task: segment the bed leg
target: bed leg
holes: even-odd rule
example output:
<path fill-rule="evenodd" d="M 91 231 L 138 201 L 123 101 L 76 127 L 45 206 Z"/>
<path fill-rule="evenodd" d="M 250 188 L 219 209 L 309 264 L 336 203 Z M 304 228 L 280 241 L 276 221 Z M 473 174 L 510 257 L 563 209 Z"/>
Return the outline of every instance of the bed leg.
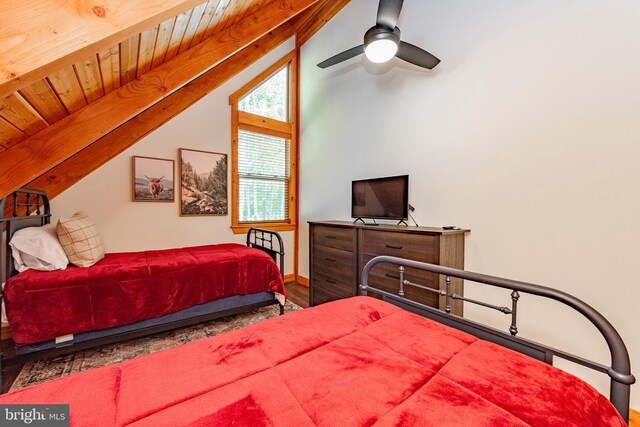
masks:
<path fill-rule="evenodd" d="M 285 309 L 284 305 L 280 304 L 279 303 L 279 307 L 280 315 L 283 315 L 285 313 Z"/>

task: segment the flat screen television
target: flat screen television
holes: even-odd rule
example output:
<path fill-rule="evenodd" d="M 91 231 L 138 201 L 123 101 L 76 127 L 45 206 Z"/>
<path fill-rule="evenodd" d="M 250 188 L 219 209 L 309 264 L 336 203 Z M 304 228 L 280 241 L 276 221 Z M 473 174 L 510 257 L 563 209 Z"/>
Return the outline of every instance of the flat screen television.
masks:
<path fill-rule="evenodd" d="M 352 181 L 352 209 L 351 216 L 354 218 L 365 219 L 363 218 L 376 219 L 405 220 L 408 218 L 408 175 L 398 176 Z"/>

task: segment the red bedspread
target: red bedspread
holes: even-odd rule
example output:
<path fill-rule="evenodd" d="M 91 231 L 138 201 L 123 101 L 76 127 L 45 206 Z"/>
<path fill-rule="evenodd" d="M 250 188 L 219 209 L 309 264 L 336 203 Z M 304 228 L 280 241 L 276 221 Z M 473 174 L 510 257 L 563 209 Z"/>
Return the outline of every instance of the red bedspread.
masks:
<path fill-rule="evenodd" d="M 220 244 L 205 246 L 140 252 L 107 254 L 103 260 L 88 268 L 70 267 L 63 271 L 43 272 L 28 270 L 8 280 L 4 295 L 7 315 L 13 338 L 17 345 L 34 343 L 65 335 L 127 324 L 167 314 L 195 305 L 234 295 L 255 293 L 264 291 L 285 294 L 283 280 L 275 263 L 265 252 L 238 244 Z"/>
<path fill-rule="evenodd" d="M 70 403 L 72 425 L 131 426 L 216 426 L 220 425 L 265 426 L 370 426 L 621 426 L 625 425 L 609 401 L 584 382 L 558 369 L 368 297 L 355 297 L 292 313 L 228 333 L 122 363 L 87 371 L 0 397 L 0 403 Z"/>

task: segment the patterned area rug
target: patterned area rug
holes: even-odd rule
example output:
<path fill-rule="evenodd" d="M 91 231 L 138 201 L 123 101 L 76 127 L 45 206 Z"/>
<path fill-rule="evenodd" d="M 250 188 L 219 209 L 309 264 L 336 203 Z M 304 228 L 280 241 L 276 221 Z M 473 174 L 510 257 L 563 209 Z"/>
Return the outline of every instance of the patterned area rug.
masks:
<path fill-rule="evenodd" d="M 245 313 L 227 317 L 146 337 L 134 339 L 48 359 L 27 361 L 9 390 L 16 390 L 82 371 L 124 361 L 222 333 L 239 329 L 250 324 L 271 318 L 279 315 L 279 309 L 277 305 L 262 308 Z M 285 312 L 300 310 L 300 306 L 287 301 L 285 307 Z"/>

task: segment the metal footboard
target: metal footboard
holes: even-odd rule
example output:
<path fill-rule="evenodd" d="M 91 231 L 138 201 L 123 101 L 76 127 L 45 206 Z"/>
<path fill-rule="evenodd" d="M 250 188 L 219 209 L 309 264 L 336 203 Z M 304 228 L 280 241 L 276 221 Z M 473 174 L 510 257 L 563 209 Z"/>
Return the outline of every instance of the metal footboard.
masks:
<path fill-rule="evenodd" d="M 360 293 L 364 295 L 371 293 L 382 295 L 386 301 L 413 312 L 527 355 L 552 365 L 555 356 L 568 360 L 599 372 L 606 373 L 610 378 L 610 400 L 627 423 L 629 415 L 630 386 L 636 381 L 631 372 L 628 351 L 621 337 L 607 319 L 586 303 L 571 295 L 553 288 L 430 264 L 389 256 L 379 256 L 368 262 L 363 269 Z M 608 345 L 611 356 L 611 367 L 532 341 L 517 337 L 517 308 L 520 297 L 520 292 L 549 298 L 565 304 L 582 314 L 599 330 Z M 452 293 L 450 287 L 452 277 L 511 290 L 511 307 L 502 307 L 471 299 Z M 460 300 L 490 308 L 511 316 L 511 324 L 507 333 L 455 315 L 450 313 L 452 300 Z M 379 263 L 389 263 L 398 265 L 400 274 L 398 295 L 368 285 L 369 274 L 372 268 Z M 446 289 L 432 289 L 404 279 L 404 267 L 416 268 L 445 276 Z M 404 298 L 404 289 L 408 286 L 414 286 L 445 298 L 445 310 L 443 311 Z"/>
<path fill-rule="evenodd" d="M 259 249 L 267 253 L 277 264 L 284 280 L 284 256 L 285 254 L 283 241 L 279 233 L 270 230 L 252 227 L 247 232 L 246 245 L 252 247 Z"/>
<path fill-rule="evenodd" d="M 270 230 L 252 227 L 247 232 L 246 242 L 247 246 L 254 247 L 267 253 L 274 261 L 278 266 L 283 280 L 284 282 L 284 256 L 285 254 L 283 241 L 279 233 Z M 285 312 L 283 304 L 279 304 L 280 313 L 281 315 Z"/>

